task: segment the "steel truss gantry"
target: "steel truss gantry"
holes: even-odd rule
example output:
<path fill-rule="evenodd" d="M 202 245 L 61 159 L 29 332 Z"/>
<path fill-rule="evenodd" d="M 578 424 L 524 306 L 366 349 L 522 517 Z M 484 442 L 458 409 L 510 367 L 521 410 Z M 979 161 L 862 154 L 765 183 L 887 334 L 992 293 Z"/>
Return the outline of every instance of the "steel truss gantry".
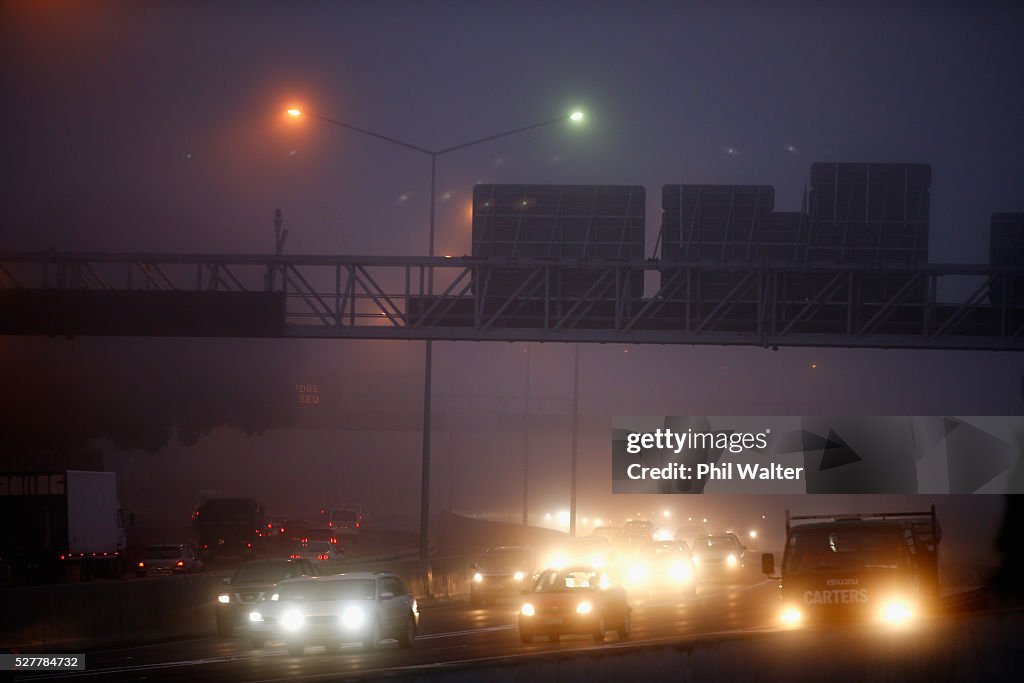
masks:
<path fill-rule="evenodd" d="M 962 264 L 845 264 L 825 263 L 445 257 L 188 254 L 44 253 L 0 254 L 0 308 L 29 294 L 72 292 L 78 297 L 115 292 L 276 293 L 284 300 L 280 323 L 271 336 L 313 338 L 618 343 L 1008 350 L 1024 350 L 1024 267 Z M 957 291 L 955 302 L 941 302 L 939 292 Z M 433 271 L 435 293 L 430 295 L 427 283 Z"/>

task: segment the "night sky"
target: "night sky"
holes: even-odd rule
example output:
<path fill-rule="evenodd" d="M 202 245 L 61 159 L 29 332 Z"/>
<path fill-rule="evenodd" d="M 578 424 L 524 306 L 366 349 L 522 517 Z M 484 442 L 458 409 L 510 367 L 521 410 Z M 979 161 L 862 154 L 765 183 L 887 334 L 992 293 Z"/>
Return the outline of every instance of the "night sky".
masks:
<path fill-rule="evenodd" d="M 647 252 L 656 240 L 661 185 L 671 182 L 774 184 L 777 210 L 796 210 L 815 161 L 927 162 L 933 165 L 930 258 L 932 262 L 986 262 L 989 214 L 1024 210 L 1024 4 L 1000 3 L 805 3 L 543 2 L 316 2 L 5 2 L 0 8 L 0 75 L 5 106 L 0 138 L 6 169 L 0 188 L 0 251 L 56 250 L 263 253 L 273 251 L 273 211 L 281 208 L 290 231 L 287 253 L 411 255 L 427 251 L 429 158 L 310 118 L 290 121 L 283 110 L 291 105 L 435 150 L 583 109 L 585 126 L 555 125 L 440 158 L 437 253 L 461 255 L 470 251 L 470 200 L 473 183 L 624 183 L 647 187 Z M 185 447 L 169 431 L 157 456 L 107 445 L 108 460 L 121 469 L 129 504 L 188 508 L 200 488 L 263 496 L 271 506 L 299 506 L 305 484 L 275 486 L 288 462 L 339 470 L 346 491 L 363 491 L 372 504 L 398 498 L 402 513 L 413 514 L 418 496 L 422 343 L 153 340 L 17 340 L 0 338 L 0 367 L 11 373 L 30 354 L 41 370 L 4 390 L 28 406 L 43 405 L 51 396 L 87 396 L 94 373 L 124 376 L 124 390 L 108 406 L 150 405 L 156 423 L 184 420 L 169 400 L 210 407 L 202 422 L 230 426 Z M 607 417 L 618 414 L 1019 414 L 1024 357 L 1008 353 L 592 346 L 582 350 L 583 477 L 594 504 L 609 497 Z M 524 355 L 522 344 L 435 344 L 436 496 L 446 497 L 445 454 L 451 449 L 466 469 L 454 475 L 456 509 L 514 512 L 519 490 L 497 493 L 478 484 L 487 472 L 517 480 L 523 436 L 500 417 L 522 412 Z M 223 405 L 242 402 L 262 416 L 297 382 L 320 382 L 326 389 L 321 415 L 286 415 L 293 428 L 247 437 L 235 428 L 247 421 Z M 571 404 L 571 347 L 533 345 L 533 411 L 566 417 Z M 559 506 L 565 495 L 569 435 L 539 428 L 532 445 L 538 505 Z M 232 358 L 242 346 L 245 360 L 268 369 L 262 395 L 210 358 Z M 195 394 L 169 398 L 158 379 L 198 365 L 211 370 L 193 379 Z M 390 433 L 356 429 L 362 412 L 374 410 L 408 426 Z M 504 434 L 490 452 L 479 435 L 488 424 Z M 143 481 L 174 475 L 176 485 L 159 490 Z M 394 482 L 381 485 L 380 471 L 394 472 Z M 118 365 L 124 349 L 138 364 Z M 55 371 L 79 365 L 90 372 Z"/>

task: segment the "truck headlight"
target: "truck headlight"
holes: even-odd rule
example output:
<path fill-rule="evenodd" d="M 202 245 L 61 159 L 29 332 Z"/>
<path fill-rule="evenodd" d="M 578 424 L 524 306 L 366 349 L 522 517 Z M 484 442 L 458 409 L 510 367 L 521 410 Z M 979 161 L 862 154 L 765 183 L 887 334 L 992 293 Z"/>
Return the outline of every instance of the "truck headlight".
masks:
<path fill-rule="evenodd" d="M 726 559 L 726 563 L 729 567 L 733 567 L 737 566 L 738 562 L 738 558 L 733 554 L 729 554 Z"/>
<path fill-rule="evenodd" d="M 591 602 L 583 601 L 578 605 L 576 609 L 576 613 L 583 615 L 591 613 L 592 609 Z"/>
<path fill-rule="evenodd" d="M 483 581 L 483 577 L 481 573 L 479 572 L 475 572 L 473 576 L 473 581 L 477 583 L 482 583 Z"/>
<path fill-rule="evenodd" d="M 881 614 L 883 621 L 894 624 L 904 623 L 912 618 L 913 612 L 909 604 L 904 601 L 898 600 L 892 600 L 884 604 Z"/>
<path fill-rule="evenodd" d="M 523 580 L 525 577 L 525 573 L 521 571 L 517 571 L 513 576 L 514 580 L 518 582 Z"/>
<path fill-rule="evenodd" d="M 279 599 L 279 593 L 273 593 L 270 597 L 271 602 L 272 601 L 278 601 Z"/>
<path fill-rule="evenodd" d="M 362 627 L 365 622 L 366 616 L 364 610 L 358 607 L 348 607 L 342 614 L 342 623 L 346 628 L 355 629 Z"/>
<path fill-rule="evenodd" d="M 249 618 L 250 622 L 262 622 L 263 618 L 261 613 L 257 611 L 249 612 Z"/>
<path fill-rule="evenodd" d="M 304 620 L 303 614 L 296 609 L 290 609 L 284 613 L 281 619 L 281 624 L 286 630 L 293 631 L 297 631 L 303 626 Z"/>
<path fill-rule="evenodd" d="M 535 608 L 530 603 L 526 603 L 522 605 L 520 612 L 524 616 L 531 617 L 535 615 Z"/>
<path fill-rule="evenodd" d="M 800 611 L 794 608 L 785 608 L 780 617 L 783 624 L 789 626 L 795 626 L 801 621 L 802 615 Z"/>
<path fill-rule="evenodd" d="M 221 604 L 226 604 L 230 602 L 230 596 L 226 594 L 221 594 L 219 595 L 218 596 L 218 602 L 223 603 Z"/>

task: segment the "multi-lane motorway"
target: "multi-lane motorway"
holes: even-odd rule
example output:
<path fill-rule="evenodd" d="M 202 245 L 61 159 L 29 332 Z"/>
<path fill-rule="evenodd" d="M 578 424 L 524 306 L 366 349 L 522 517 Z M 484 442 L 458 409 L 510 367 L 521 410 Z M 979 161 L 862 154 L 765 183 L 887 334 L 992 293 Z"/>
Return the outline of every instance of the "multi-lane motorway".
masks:
<path fill-rule="evenodd" d="M 367 653 L 354 646 L 332 655 L 312 646 L 303 657 L 291 657 L 280 643 L 270 643 L 264 650 L 254 650 L 244 636 L 226 639 L 208 636 L 159 644 L 87 652 L 85 671 L 70 673 L 21 673 L 15 680 L 190 681 L 225 681 L 324 680 L 443 665 L 462 666 L 502 659 L 525 659 L 545 653 L 619 647 L 639 643 L 667 642 L 704 634 L 775 628 L 777 612 L 777 585 L 751 569 L 736 583 L 703 585 L 695 599 L 663 594 L 633 597 L 632 636 L 621 646 L 615 634 L 609 634 L 604 644 L 597 644 L 589 637 L 563 637 L 557 644 L 540 637 L 531 645 L 521 644 L 516 627 L 517 604 L 513 601 L 483 608 L 473 608 L 465 601 L 422 608 L 420 635 L 413 650 L 403 650 L 388 642 L 380 650 Z"/>

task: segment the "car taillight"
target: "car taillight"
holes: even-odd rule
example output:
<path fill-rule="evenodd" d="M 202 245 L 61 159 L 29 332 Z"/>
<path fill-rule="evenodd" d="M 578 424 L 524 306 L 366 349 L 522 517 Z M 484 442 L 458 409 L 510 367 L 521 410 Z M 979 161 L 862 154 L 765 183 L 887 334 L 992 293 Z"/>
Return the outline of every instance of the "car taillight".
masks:
<path fill-rule="evenodd" d="M 299 554 L 292 554 L 288 557 L 291 559 L 301 559 Z"/>
<path fill-rule="evenodd" d="M 273 525 L 270 523 L 269 523 L 266 525 L 268 529 L 272 529 Z"/>
<path fill-rule="evenodd" d="M 361 524 L 360 522 L 356 522 L 356 528 L 360 528 Z"/>
<path fill-rule="evenodd" d="M 204 549 L 208 549 L 208 544 L 205 544 L 201 547 Z"/>
<path fill-rule="evenodd" d="M 184 562 L 180 560 L 176 563 L 177 568 L 178 567 L 184 567 Z"/>
<path fill-rule="evenodd" d="M 332 537 L 330 542 L 336 545 L 338 542 L 337 538 L 333 537 Z"/>
<path fill-rule="evenodd" d="M 322 554 L 318 554 L 317 557 L 318 560 L 325 560 L 327 559 L 326 555 Z"/>
<path fill-rule="evenodd" d="M 248 543 L 247 544 L 247 548 L 251 548 L 252 547 L 252 543 L 250 542 Z"/>
<path fill-rule="evenodd" d="M 283 534 L 285 531 L 285 527 L 284 529 L 283 527 L 279 529 L 279 532 Z"/>
<path fill-rule="evenodd" d="M 332 521 L 330 522 L 329 523 L 329 528 L 333 528 L 333 521 Z"/>
<path fill-rule="evenodd" d="M 138 565 L 139 568 L 144 568 L 144 562 L 139 562 Z"/>

